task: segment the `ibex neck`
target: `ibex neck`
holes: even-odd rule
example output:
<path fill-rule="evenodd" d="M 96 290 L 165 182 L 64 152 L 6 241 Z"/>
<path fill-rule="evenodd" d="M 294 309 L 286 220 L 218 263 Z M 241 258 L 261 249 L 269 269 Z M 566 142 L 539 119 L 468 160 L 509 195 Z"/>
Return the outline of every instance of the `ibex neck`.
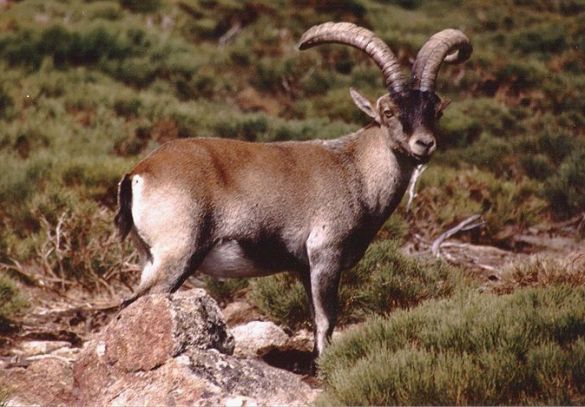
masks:
<path fill-rule="evenodd" d="M 412 159 L 393 150 L 387 134 L 376 125 L 370 125 L 355 133 L 342 138 L 337 141 L 339 150 L 345 150 L 352 159 L 357 171 L 362 191 L 363 203 L 366 207 L 370 215 L 383 221 L 399 204 L 405 192 L 416 165 Z"/>

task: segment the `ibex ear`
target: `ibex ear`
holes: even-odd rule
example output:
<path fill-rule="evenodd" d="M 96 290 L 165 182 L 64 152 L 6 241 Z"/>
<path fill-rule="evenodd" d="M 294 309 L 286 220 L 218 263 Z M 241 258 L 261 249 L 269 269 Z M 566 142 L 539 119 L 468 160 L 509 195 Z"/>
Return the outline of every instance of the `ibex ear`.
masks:
<path fill-rule="evenodd" d="M 374 109 L 368 99 L 353 88 L 350 88 L 350 94 L 353 100 L 357 107 L 365 113 L 376 121 L 376 122 L 381 123 L 379 115 L 376 109 Z"/>

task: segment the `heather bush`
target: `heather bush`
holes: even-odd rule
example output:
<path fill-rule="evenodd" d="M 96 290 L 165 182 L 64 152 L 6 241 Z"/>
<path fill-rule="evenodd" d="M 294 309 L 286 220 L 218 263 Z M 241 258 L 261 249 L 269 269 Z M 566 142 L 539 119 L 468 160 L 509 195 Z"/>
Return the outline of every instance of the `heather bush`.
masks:
<path fill-rule="evenodd" d="M 498 296 L 465 291 L 445 300 L 431 300 L 412 310 L 397 311 L 387 318 L 376 317 L 369 320 L 359 329 L 351 330 L 331 346 L 319 360 L 320 371 L 325 383 L 325 392 L 318 401 L 318 405 L 416 405 L 437 404 L 441 405 L 494 404 L 581 404 L 585 401 L 585 392 L 583 363 L 585 359 L 585 289 L 562 286 L 520 290 L 508 295 Z"/>

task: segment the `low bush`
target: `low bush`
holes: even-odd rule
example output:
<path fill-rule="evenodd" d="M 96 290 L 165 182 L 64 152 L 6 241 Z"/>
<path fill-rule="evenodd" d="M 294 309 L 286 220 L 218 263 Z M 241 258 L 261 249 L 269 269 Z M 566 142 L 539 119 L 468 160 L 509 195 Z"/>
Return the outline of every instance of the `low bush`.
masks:
<path fill-rule="evenodd" d="M 543 154 L 527 154 L 521 158 L 520 162 L 525 173 L 530 178 L 538 180 L 543 181 L 547 178 L 554 172 L 554 168 L 552 164 L 547 156 Z"/>
<path fill-rule="evenodd" d="M 387 313 L 397 308 L 407 308 L 412 307 L 429 298 L 440 298 L 450 295 L 462 286 L 464 279 L 460 271 L 444 263 L 437 261 L 422 260 L 411 258 L 401 253 L 395 241 L 382 240 L 373 243 L 367 251 L 364 257 L 356 267 L 343 273 L 339 291 L 340 305 L 339 321 L 343 323 L 353 322 L 361 320 L 370 313 Z M 250 300 L 265 313 L 280 323 L 294 327 L 309 321 L 310 317 L 307 299 L 302 284 L 291 275 L 279 275 L 257 279 L 251 286 Z"/>
<path fill-rule="evenodd" d="M 18 165 L 2 155 L 2 163 L 12 169 L 0 182 L 0 198 L 3 202 L 0 219 L 0 262 L 31 267 L 42 275 L 50 286 L 68 287 L 80 281 L 84 287 L 107 286 L 110 282 L 128 281 L 133 278 L 122 273 L 134 266 L 124 263 L 131 258 L 128 246 L 120 244 L 113 227 L 113 209 L 116 199 L 116 185 L 122 173 L 130 166 L 121 160 L 111 158 L 106 160 L 93 148 L 93 156 L 78 152 L 75 159 L 62 159 L 71 153 L 66 149 L 73 147 L 72 151 L 77 151 L 73 141 L 58 153 L 47 154 L 42 151 L 25 160 L 19 160 Z"/>
<path fill-rule="evenodd" d="M 567 34 L 564 26 L 556 24 L 542 24 L 537 26 L 533 26 L 527 29 L 521 30 L 511 36 L 510 40 L 513 48 L 523 53 L 538 53 L 548 55 L 556 53 L 560 53 L 567 48 Z"/>
<path fill-rule="evenodd" d="M 557 172 L 548 179 L 545 188 L 545 195 L 550 204 L 551 208 L 559 217 L 564 218 L 569 217 L 580 212 L 585 211 L 585 184 L 583 181 L 585 178 L 585 146 L 574 151 L 560 166 Z"/>
<path fill-rule="evenodd" d="M 239 139 L 249 141 L 254 141 L 261 138 L 268 129 L 268 123 L 265 117 L 261 116 L 249 116 L 243 118 L 240 120 L 232 120 L 217 123 L 214 130 L 217 136 L 221 137 Z"/>
<path fill-rule="evenodd" d="M 565 285 L 573 287 L 585 287 L 585 252 L 579 254 L 575 254 L 562 259 L 557 259 L 549 257 L 536 256 L 527 261 L 520 262 L 507 266 L 500 274 L 498 280 L 490 284 L 491 289 L 498 293 L 510 293 L 518 288 L 527 287 L 546 287 L 554 285 Z"/>
<path fill-rule="evenodd" d="M 497 81 L 511 84 L 513 92 L 518 92 L 539 86 L 544 82 L 546 82 L 547 78 L 550 74 L 550 72 L 544 64 L 533 59 L 519 60 L 514 59 L 507 61 L 507 63 L 495 68 L 495 73 Z"/>
<path fill-rule="evenodd" d="M 329 347 L 319 361 L 320 370 L 326 384 L 324 394 L 317 403 L 321 405 L 381 405 L 552 404 L 582 404 L 585 400 L 585 288 L 557 287 L 520 290 L 511 295 L 499 296 L 466 291 L 444 300 L 430 301 L 410 311 L 397 311 L 386 319 L 378 317 L 369 320 L 359 329 L 351 331 Z"/>
<path fill-rule="evenodd" d="M 149 13 L 153 12 L 159 9 L 161 5 L 161 0 L 119 0 L 121 6 L 130 10 L 134 12 Z"/>
<path fill-rule="evenodd" d="M 395 4 L 403 8 L 408 9 L 415 9 L 421 6 L 422 2 L 422 0 L 388 0 L 390 1 L 386 1 L 391 4 Z"/>
<path fill-rule="evenodd" d="M 477 98 L 457 103 L 454 103 L 446 109 L 444 116 L 441 120 L 440 125 L 440 129 L 442 134 L 440 141 L 440 146 L 457 146 L 462 147 L 470 145 L 479 138 L 480 134 L 485 133 L 491 137 L 502 137 L 508 139 L 515 134 L 516 126 L 515 119 L 513 115 L 505 105 L 490 98 Z"/>
<path fill-rule="evenodd" d="M 244 278 L 233 278 L 221 279 L 205 276 L 203 279 L 206 291 L 217 301 L 222 305 L 234 300 L 236 296 L 248 287 L 248 279 Z"/>
<path fill-rule="evenodd" d="M 54 203 L 48 195 L 43 202 L 37 202 L 32 214 L 40 223 L 40 230 L 27 238 L 33 241 L 35 251 L 30 260 L 40 272 L 39 279 L 46 285 L 62 290 L 66 290 L 73 286 L 79 286 L 92 291 L 96 290 L 113 292 L 113 287 L 121 283 L 129 287 L 139 275 L 130 271 L 137 271 L 137 255 L 127 240 L 123 245 L 112 227 L 113 212 L 90 201 L 78 201 L 72 198 L 70 202 Z"/>
<path fill-rule="evenodd" d="M 285 273 L 252 280 L 250 286 L 251 290 L 246 297 L 266 315 L 280 324 L 288 326 L 292 328 L 297 328 L 310 323 L 310 314 L 307 296 L 302 285 L 295 276 Z"/>
<path fill-rule="evenodd" d="M 533 224 L 539 220 L 546 205 L 538 196 L 539 190 L 536 184 L 525 179 L 517 182 L 498 180 L 491 172 L 464 167 L 456 171 L 443 166 L 435 166 L 431 165 L 423 174 L 420 180 L 417 197 L 414 201 L 412 209 L 414 222 L 421 222 L 420 229 L 430 236 L 435 236 L 469 216 L 481 213 L 486 223 L 474 236 L 475 241 L 505 245 L 507 243 L 497 235 L 508 226 L 513 225 L 518 228 L 523 228 Z"/>
<path fill-rule="evenodd" d="M 7 277 L 1 275 L 0 280 L 0 332 L 3 322 L 4 321 L 9 320 L 19 315 L 26 309 L 27 303 L 14 282 Z"/>
<path fill-rule="evenodd" d="M 482 127 L 479 121 L 465 112 L 463 109 L 453 106 L 445 111 L 444 117 L 441 119 L 440 124 L 441 136 L 439 141 L 441 148 L 450 147 L 448 146 L 462 147 L 470 145 L 478 138 L 482 131 Z"/>

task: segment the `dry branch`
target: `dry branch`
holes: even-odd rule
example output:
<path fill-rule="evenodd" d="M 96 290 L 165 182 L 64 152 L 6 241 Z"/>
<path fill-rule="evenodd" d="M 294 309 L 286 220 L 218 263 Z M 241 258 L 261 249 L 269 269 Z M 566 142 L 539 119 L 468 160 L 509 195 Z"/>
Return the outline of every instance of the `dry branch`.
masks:
<path fill-rule="evenodd" d="M 441 257 L 440 248 L 444 241 L 449 238 L 461 231 L 465 231 L 482 226 L 486 222 L 481 219 L 481 215 L 477 214 L 464 220 L 454 227 L 441 234 L 438 238 L 434 240 L 431 246 L 431 252 L 433 256 L 437 257 Z"/>

